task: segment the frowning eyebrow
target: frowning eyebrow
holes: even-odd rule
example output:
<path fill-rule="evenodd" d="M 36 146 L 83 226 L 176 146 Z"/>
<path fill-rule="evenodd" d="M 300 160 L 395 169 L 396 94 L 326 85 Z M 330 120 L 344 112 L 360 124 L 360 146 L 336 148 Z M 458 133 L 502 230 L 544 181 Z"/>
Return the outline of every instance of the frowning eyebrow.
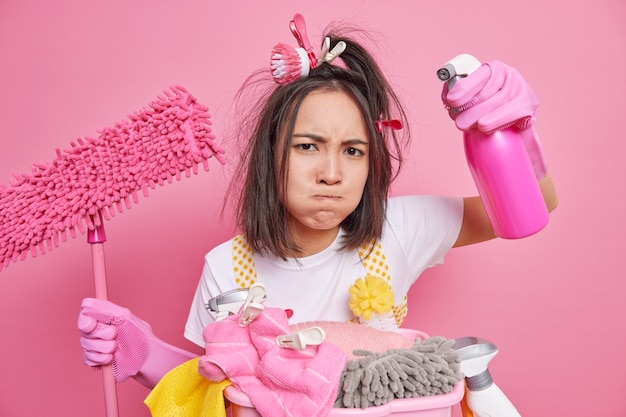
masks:
<path fill-rule="evenodd" d="M 329 140 L 322 136 L 311 133 L 294 133 L 291 137 L 298 138 L 306 138 L 311 140 L 315 142 L 324 143 L 328 142 Z M 347 145 L 369 145 L 368 141 L 360 139 L 354 138 L 356 139 L 349 139 L 342 141 L 342 144 Z"/>

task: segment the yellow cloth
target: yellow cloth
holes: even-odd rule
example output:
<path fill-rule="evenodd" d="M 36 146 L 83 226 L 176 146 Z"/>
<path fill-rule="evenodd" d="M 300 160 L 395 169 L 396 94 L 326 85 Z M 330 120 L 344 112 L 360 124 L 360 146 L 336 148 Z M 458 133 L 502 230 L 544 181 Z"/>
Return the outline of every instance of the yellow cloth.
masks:
<path fill-rule="evenodd" d="M 226 417 L 223 392 L 226 387 L 231 385 L 230 381 L 214 382 L 205 378 L 198 373 L 198 357 L 184 363 L 173 369 L 163 377 L 146 398 L 143 402 L 149 407 L 152 417 Z"/>

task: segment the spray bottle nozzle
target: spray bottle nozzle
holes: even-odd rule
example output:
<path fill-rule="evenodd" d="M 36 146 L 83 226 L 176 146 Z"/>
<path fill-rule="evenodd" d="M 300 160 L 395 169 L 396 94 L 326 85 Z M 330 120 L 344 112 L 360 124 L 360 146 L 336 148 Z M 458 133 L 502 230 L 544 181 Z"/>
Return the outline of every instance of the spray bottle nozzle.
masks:
<path fill-rule="evenodd" d="M 489 355 L 497 351 L 496 345 L 492 342 L 484 338 L 478 337 L 463 337 L 454 339 L 453 350 L 454 348 L 462 359 L 473 359 Z"/>
<path fill-rule="evenodd" d="M 451 89 L 455 82 L 459 79 L 467 76 L 480 67 L 480 61 L 470 54 L 460 54 L 453 58 L 437 70 L 437 77 L 442 81 L 448 81 L 448 88 Z"/>
<path fill-rule="evenodd" d="M 447 81 L 449 80 L 456 75 L 454 66 L 449 63 L 447 63 L 437 71 L 437 75 L 440 80 L 443 81 Z"/>
<path fill-rule="evenodd" d="M 464 374 L 469 387 L 473 390 L 480 390 L 489 387 L 493 382 L 488 370 L 488 364 L 498 352 L 496 345 L 488 340 L 477 337 L 463 337 L 455 339 L 453 347 L 458 354 L 461 361 L 461 370 Z"/>

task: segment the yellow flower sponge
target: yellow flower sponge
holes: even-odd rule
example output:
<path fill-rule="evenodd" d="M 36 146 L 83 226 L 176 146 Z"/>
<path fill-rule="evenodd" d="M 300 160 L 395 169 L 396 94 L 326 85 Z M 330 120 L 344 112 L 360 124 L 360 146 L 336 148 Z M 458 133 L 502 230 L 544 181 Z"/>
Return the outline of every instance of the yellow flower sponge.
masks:
<path fill-rule="evenodd" d="M 379 277 L 368 275 L 364 278 L 359 278 L 349 289 L 350 296 L 349 305 L 350 309 L 356 317 L 361 317 L 365 320 L 370 320 L 373 313 L 382 314 L 390 312 L 394 304 L 394 300 L 393 291 L 390 285 L 386 281 Z"/>

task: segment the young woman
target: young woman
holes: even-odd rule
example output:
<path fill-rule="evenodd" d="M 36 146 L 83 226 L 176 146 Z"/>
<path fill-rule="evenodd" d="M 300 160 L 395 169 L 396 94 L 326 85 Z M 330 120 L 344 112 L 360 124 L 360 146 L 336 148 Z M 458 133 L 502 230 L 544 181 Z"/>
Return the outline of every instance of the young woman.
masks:
<path fill-rule="evenodd" d="M 349 305 L 349 288 L 369 274 L 386 283 L 393 290 L 392 322 L 399 327 L 407 313 L 407 292 L 423 270 L 442 262 L 449 249 L 495 238 L 494 232 L 479 197 L 462 198 L 420 195 L 388 197 L 389 186 L 400 168 L 408 134 L 407 125 L 403 109 L 372 56 L 359 43 L 338 33 L 328 33 L 331 49 L 341 41 L 347 45 L 339 57 L 322 55 L 307 76 L 278 84 L 258 108 L 238 173 L 232 181 L 238 190 L 237 213 L 241 234 L 209 251 L 185 329 L 185 337 L 203 347 L 202 331 L 216 316 L 205 308 L 208 300 L 227 292 L 262 282 L 268 295 L 264 305 L 286 309 L 294 323 L 315 320 L 348 321 L 357 315 Z M 106 301 L 85 298 L 78 320 L 86 365 L 97 366 L 112 363 L 118 382 L 132 377 L 152 388 L 166 372 L 195 355 L 158 340 L 148 325 L 123 308 Z M 470 76 L 459 81 L 449 93 L 444 86 L 442 97 L 459 129 L 495 128 L 518 123 L 528 142 L 528 148 L 549 211 L 557 206 L 556 194 L 531 126 L 537 105 L 536 97 L 518 72 L 498 61 L 487 63 Z"/>

